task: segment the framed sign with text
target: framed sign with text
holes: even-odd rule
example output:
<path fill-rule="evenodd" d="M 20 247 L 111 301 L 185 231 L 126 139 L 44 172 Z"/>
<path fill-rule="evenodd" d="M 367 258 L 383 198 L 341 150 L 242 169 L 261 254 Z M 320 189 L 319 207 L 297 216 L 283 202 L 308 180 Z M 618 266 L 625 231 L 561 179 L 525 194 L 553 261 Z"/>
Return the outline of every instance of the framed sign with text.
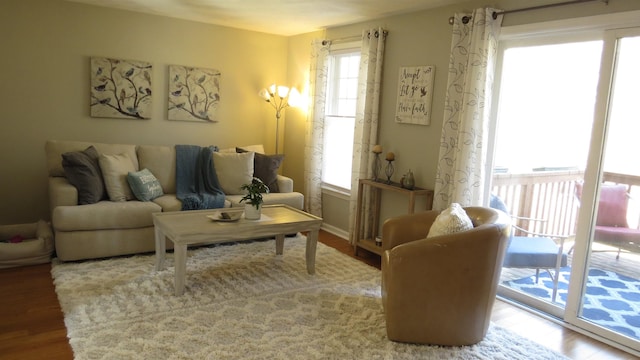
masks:
<path fill-rule="evenodd" d="M 398 90 L 395 122 L 400 123 L 426 125 L 430 124 L 433 83 L 435 66 L 415 66 L 411 67 L 400 67 L 399 74 Z"/>

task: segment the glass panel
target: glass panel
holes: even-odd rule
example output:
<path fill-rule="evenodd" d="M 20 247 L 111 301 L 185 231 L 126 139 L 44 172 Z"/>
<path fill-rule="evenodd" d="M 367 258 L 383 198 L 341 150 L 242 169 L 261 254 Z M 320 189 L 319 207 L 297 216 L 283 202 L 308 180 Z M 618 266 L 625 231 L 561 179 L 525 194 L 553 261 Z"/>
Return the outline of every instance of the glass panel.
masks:
<path fill-rule="evenodd" d="M 329 70 L 331 76 L 329 77 L 327 99 L 327 108 L 324 126 L 324 144 L 331 144 L 323 147 L 323 169 L 322 178 L 323 182 L 349 190 L 351 186 L 351 173 L 355 116 L 356 108 L 358 71 L 360 56 L 358 51 L 332 55 Z"/>
<path fill-rule="evenodd" d="M 339 59 L 339 69 L 340 69 L 339 73 L 339 77 L 342 78 L 347 78 L 349 75 L 349 56 L 341 56 Z"/>
<path fill-rule="evenodd" d="M 597 205 L 596 222 L 589 253 L 586 289 L 583 295 L 580 315 L 581 319 L 640 341 L 640 230 L 638 230 L 638 221 L 640 217 L 640 163 L 635 160 L 636 154 L 640 153 L 640 143 L 637 139 L 640 132 L 640 119 L 637 112 L 638 92 L 637 87 L 640 81 L 640 37 L 619 39 L 613 86 L 609 99 L 609 115 L 603 166 L 603 182 L 600 186 Z"/>
<path fill-rule="evenodd" d="M 324 182 L 347 189 L 351 189 L 351 174 L 354 128 L 355 122 L 354 118 L 334 117 L 327 117 L 325 120 L 324 143 L 332 146 L 324 146 L 324 150 L 322 176 Z"/>
<path fill-rule="evenodd" d="M 497 207 L 503 202 L 502 209 L 513 217 L 514 228 L 503 266 L 499 293 L 504 296 L 540 309 L 556 309 L 559 316 L 566 303 L 571 257 L 569 250 L 573 244 L 579 203 L 575 195 L 575 186 L 582 181 L 589 149 L 602 47 L 601 40 L 547 45 L 511 47 L 504 51 L 497 116 L 496 139 L 492 180 L 492 206 Z"/>

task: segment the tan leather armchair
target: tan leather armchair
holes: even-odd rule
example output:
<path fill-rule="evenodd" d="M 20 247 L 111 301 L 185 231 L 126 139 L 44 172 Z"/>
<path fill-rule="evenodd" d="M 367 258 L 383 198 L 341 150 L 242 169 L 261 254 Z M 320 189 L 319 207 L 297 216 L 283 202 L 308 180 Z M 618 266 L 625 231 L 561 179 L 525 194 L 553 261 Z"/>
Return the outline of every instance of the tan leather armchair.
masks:
<path fill-rule="evenodd" d="M 382 302 L 386 319 L 387 337 L 393 341 L 451 346 L 470 345 L 481 341 L 487 333 L 510 229 L 510 221 L 506 215 L 491 208 L 469 207 L 464 209 L 473 221 L 474 229 L 468 231 L 425 239 L 439 211 L 430 211 L 396 217 L 385 221 L 382 232 L 384 251 L 382 258 Z"/>

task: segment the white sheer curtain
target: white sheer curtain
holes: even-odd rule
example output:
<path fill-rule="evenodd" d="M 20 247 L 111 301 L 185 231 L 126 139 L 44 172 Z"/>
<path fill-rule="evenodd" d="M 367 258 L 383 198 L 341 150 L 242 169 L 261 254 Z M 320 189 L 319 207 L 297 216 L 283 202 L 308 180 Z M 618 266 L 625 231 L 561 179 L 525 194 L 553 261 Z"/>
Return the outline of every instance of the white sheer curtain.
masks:
<path fill-rule="evenodd" d="M 325 111 L 328 65 L 329 43 L 322 40 L 313 40 L 310 63 L 310 98 L 311 102 L 309 107 L 305 138 L 305 168 L 304 172 L 305 190 L 305 208 L 308 212 L 317 216 L 322 216 L 321 188 L 322 180 L 323 135 Z"/>
<path fill-rule="evenodd" d="M 385 42 L 387 32 L 382 28 L 363 30 L 363 37 L 361 51 L 357 106 L 355 124 L 351 185 L 349 235 L 351 244 L 355 243 L 355 220 L 358 184 L 360 178 L 370 178 L 372 173 L 372 154 L 371 150 L 377 141 L 379 114 L 380 90 Z M 365 218 L 365 229 L 368 229 L 367 222 Z M 365 204 L 370 200 L 365 197 Z"/>
<path fill-rule="evenodd" d="M 482 203 L 484 183 L 486 174 L 486 162 L 488 127 L 498 39 L 502 18 L 501 14 L 494 20 L 492 16 L 496 10 L 489 8 L 476 9 L 472 14 L 455 14 L 454 19 L 451 52 L 448 73 L 449 73 L 440 151 L 437 169 L 433 209 L 442 210 L 455 201 L 463 206 L 478 205 Z M 472 17 L 465 25 L 462 17 Z"/>

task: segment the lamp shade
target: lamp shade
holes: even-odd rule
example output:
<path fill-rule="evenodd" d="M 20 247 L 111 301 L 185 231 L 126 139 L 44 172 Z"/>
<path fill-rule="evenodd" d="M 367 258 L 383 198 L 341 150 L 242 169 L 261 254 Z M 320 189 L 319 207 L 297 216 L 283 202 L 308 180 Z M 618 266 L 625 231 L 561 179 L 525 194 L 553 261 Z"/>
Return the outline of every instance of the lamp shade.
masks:
<path fill-rule="evenodd" d="M 277 86 L 277 91 L 278 95 L 280 98 L 284 98 L 288 96 L 289 92 L 289 88 L 285 86 Z"/>
<path fill-rule="evenodd" d="M 288 100 L 288 105 L 293 107 L 297 107 L 301 105 L 302 100 L 302 96 L 301 95 L 295 87 L 292 87 L 289 93 Z"/>
<path fill-rule="evenodd" d="M 270 101 L 270 95 L 267 89 L 265 88 L 266 89 L 262 89 L 258 94 L 262 99 L 266 101 Z"/>

